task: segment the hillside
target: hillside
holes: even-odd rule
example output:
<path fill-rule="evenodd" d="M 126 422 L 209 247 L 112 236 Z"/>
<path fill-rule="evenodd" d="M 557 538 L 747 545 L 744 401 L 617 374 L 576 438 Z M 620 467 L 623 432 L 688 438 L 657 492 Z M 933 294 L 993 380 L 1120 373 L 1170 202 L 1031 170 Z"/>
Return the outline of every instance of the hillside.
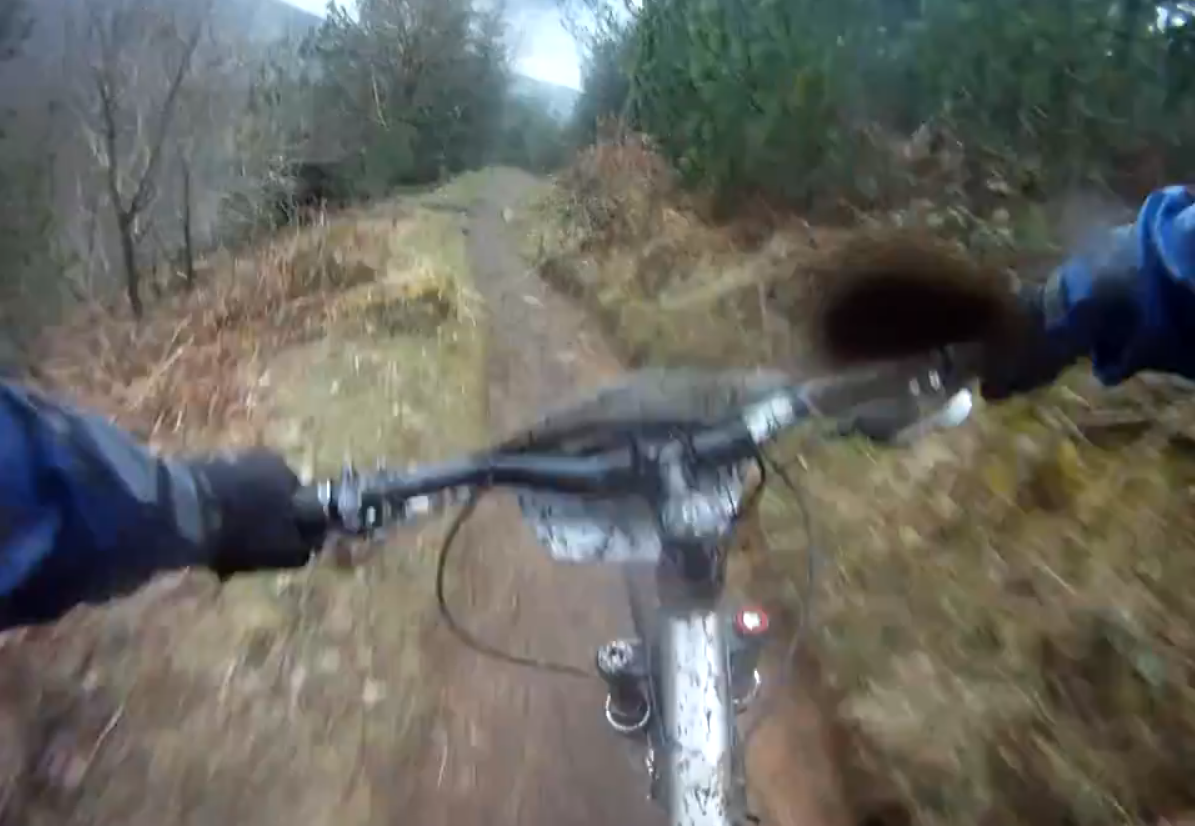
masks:
<path fill-rule="evenodd" d="M 577 90 L 521 74 L 515 73 L 512 78 L 511 91 L 514 95 L 541 102 L 553 116 L 560 120 L 565 120 L 572 115 L 580 94 Z"/>
<path fill-rule="evenodd" d="M 46 89 L 53 89 L 56 97 L 61 97 L 61 77 L 69 43 L 85 23 L 88 11 L 96 7 L 93 0 L 37 0 L 26 4 L 25 14 L 29 23 L 28 36 L 20 45 L 14 58 L 0 66 L 0 107 L 21 109 L 30 103 L 44 103 Z M 280 41 L 302 38 L 320 19 L 279 0 L 215 0 L 212 6 L 211 37 L 213 42 L 238 44 L 240 50 L 249 49 L 242 57 L 251 58 L 257 49 Z M 184 14 L 193 13 L 196 4 L 182 0 L 164 0 L 168 8 L 176 8 Z"/>
<path fill-rule="evenodd" d="M 318 17 L 280 0 L 224 0 L 222 26 L 227 26 L 229 30 L 237 30 L 254 41 L 266 43 L 286 39 L 293 39 L 304 36 L 320 22 Z"/>

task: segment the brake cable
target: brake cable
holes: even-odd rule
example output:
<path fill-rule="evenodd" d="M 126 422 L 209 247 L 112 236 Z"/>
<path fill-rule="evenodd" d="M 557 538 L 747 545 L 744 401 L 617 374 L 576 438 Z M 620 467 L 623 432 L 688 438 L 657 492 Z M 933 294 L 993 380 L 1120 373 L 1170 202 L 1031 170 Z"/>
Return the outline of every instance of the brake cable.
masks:
<path fill-rule="evenodd" d="M 585 679 L 601 679 L 591 671 L 570 664 L 514 654 L 481 640 L 459 622 L 448 604 L 445 587 L 447 566 L 451 551 L 465 524 L 474 513 L 479 502 L 490 489 L 474 489 L 454 518 L 441 544 L 438 555 L 435 588 L 439 615 L 449 630 L 461 644 L 478 654 L 502 663 L 570 677 Z M 534 434 L 526 434 L 520 438 L 506 443 L 506 448 L 518 451 L 543 450 L 553 445 L 535 441 Z M 634 431 L 627 427 L 614 429 L 613 437 L 629 441 L 634 438 Z M 553 437 L 558 448 L 571 436 L 583 438 L 585 434 L 556 433 Z"/>
<path fill-rule="evenodd" d="M 435 587 L 438 612 L 448 629 L 459 642 L 476 653 L 503 663 L 576 678 L 599 679 L 592 671 L 569 664 L 515 654 L 501 649 L 480 639 L 460 623 L 449 606 L 446 593 L 446 573 L 451 552 L 465 524 L 474 514 L 481 498 L 491 490 L 485 488 L 472 491 L 459 512 L 455 516 L 440 546 L 438 555 Z M 761 473 L 761 481 L 752 491 L 749 498 L 744 504 L 743 512 L 755 507 L 760 499 L 766 482 L 766 468 L 758 453 L 753 458 Z M 630 436 L 629 430 L 623 435 Z"/>
<path fill-rule="evenodd" d="M 439 614 L 451 633 L 464 645 L 476 653 L 507 664 L 573 677 L 596 680 L 596 675 L 587 670 L 572 665 L 518 655 L 504 651 L 481 640 L 459 623 L 448 605 L 445 588 L 447 564 L 452 549 L 464 525 L 473 514 L 484 495 L 490 492 L 489 487 L 474 490 L 454 518 L 441 544 L 438 556 L 435 588 Z"/>

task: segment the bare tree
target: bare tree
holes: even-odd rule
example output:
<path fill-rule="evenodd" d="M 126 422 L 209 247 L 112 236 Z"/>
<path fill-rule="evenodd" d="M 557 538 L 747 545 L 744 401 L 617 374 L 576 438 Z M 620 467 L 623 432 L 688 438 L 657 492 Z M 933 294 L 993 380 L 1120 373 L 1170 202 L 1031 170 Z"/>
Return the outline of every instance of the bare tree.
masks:
<path fill-rule="evenodd" d="M 182 202 L 180 219 L 183 238 L 183 268 L 185 283 L 189 289 L 195 286 L 196 278 L 194 224 L 194 209 L 191 158 L 187 155 L 180 157 L 181 194 Z"/>
<path fill-rule="evenodd" d="M 246 82 L 250 72 L 243 66 L 245 45 L 228 36 L 219 38 L 205 37 L 193 56 L 191 74 L 179 96 L 170 164 L 168 174 L 173 184 L 169 208 L 163 207 L 162 214 L 172 213 L 174 221 L 169 258 L 174 261 L 173 274 L 181 276 L 187 288 L 195 287 L 197 256 L 202 248 L 211 242 L 215 233 L 213 210 L 204 208 L 235 184 L 235 170 L 247 150 L 235 138 L 240 113 L 247 105 Z"/>
<path fill-rule="evenodd" d="M 80 112 L 84 136 L 103 177 L 107 201 L 115 223 L 128 301 L 135 316 L 140 317 L 144 309 L 141 293 L 142 273 L 138 255 L 139 243 L 149 229 L 149 213 L 159 193 L 163 163 L 185 84 L 189 77 L 213 0 L 206 0 L 190 19 L 153 0 L 119 0 L 91 6 L 87 12 L 85 45 L 87 62 Z M 185 186 L 191 186 L 188 172 Z"/>

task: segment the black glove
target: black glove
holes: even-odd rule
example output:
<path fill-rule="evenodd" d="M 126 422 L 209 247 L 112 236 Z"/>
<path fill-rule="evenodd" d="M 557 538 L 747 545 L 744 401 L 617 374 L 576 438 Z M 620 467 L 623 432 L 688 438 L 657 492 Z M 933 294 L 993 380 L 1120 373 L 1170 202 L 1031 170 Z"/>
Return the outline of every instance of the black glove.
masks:
<path fill-rule="evenodd" d="M 1023 310 L 1023 322 L 1014 340 L 987 349 L 981 377 L 981 390 L 986 399 L 999 400 L 1042 387 L 1054 381 L 1061 372 L 1086 356 L 1104 362 L 1118 361 L 1123 375 L 1130 375 L 1142 357 L 1127 346 L 1142 326 L 1139 271 L 1130 257 L 1131 250 L 1122 245 L 1100 256 L 1091 256 L 1082 262 L 1088 286 L 1084 294 L 1077 300 L 1067 294 L 1067 281 L 1062 270 L 1057 271 L 1042 285 L 1018 287 L 1018 300 Z"/>
<path fill-rule="evenodd" d="M 217 524 L 210 542 L 209 566 L 223 580 L 236 574 L 264 570 L 297 568 L 307 564 L 321 543 L 323 536 L 301 527 L 294 508 L 293 497 L 299 486 L 299 479 L 279 455 L 266 449 L 256 449 L 225 459 L 213 459 L 196 462 L 192 466 L 213 501 Z"/>
<path fill-rule="evenodd" d="M 1051 340 L 1047 333 L 1047 319 L 1045 307 L 1046 290 L 1057 288 L 1051 285 L 1022 285 L 1017 288 L 1017 298 L 1022 310 L 1021 322 L 1017 327 L 1015 340 L 998 342 L 985 349 L 981 377 L 981 392 L 985 399 L 997 401 L 1034 390 L 1052 383 L 1063 371 L 1081 357 L 1082 353 Z"/>
<path fill-rule="evenodd" d="M 988 348 L 981 386 L 984 397 L 997 400 L 1036 389 L 1054 381 L 1062 371 L 1085 356 L 1097 361 L 1116 362 L 1121 375 L 1130 375 L 1143 357 L 1129 346 L 1142 326 L 1142 283 L 1135 230 L 1128 224 L 1097 235 L 1040 285 L 1018 287 L 1017 295 L 1024 319 L 1013 340 Z M 1076 294 L 1068 294 L 1073 284 Z"/>

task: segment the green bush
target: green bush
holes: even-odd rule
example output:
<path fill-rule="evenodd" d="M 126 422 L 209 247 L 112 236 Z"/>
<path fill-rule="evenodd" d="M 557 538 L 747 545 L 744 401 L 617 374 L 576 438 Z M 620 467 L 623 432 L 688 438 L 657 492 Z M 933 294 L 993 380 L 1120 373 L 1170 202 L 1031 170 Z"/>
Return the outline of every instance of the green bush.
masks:
<path fill-rule="evenodd" d="M 893 57 L 906 65 L 909 89 L 892 91 L 916 102 L 919 118 L 946 113 L 965 142 L 1005 158 L 1035 165 L 1047 187 L 1109 177 L 1121 163 L 1147 149 L 1174 161 L 1195 128 L 1195 109 L 1185 93 L 1195 76 L 1193 27 L 1159 25 L 1165 14 L 1158 4 L 1134 0 L 1070 0 L 1054 3 L 1013 0 L 986 3 L 934 0 L 901 30 L 902 48 Z M 1181 174 L 1181 168 L 1169 164 L 1168 174 Z"/>
<path fill-rule="evenodd" d="M 652 135 L 688 181 L 704 184 L 725 197 L 754 191 L 792 202 L 807 202 L 816 193 L 847 178 L 857 148 L 847 103 L 861 94 L 853 56 L 866 32 L 847 23 L 860 3 L 817 4 L 811 0 L 659 0 L 646 4 L 637 22 L 631 76 L 632 112 L 635 124 Z"/>
<path fill-rule="evenodd" d="M 981 182 L 992 170 L 1048 189 L 1095 181 L 1136 189 L 1181 174 L 1195 134 L 1195 27 L 1188 4 L 1121 0 L 845 0 L 645 0 L 631 17 L 591 44 L 578 122 L 589 123 L 606 114 L 625 112 L 632 126 L 650 134 L 687 181 L 731 200 L 755 194 L 801 206 L 823 198 L 865 196 L 892 153 L 891 142 L 930 122 L 945 126 L 966 152 L 971 183 Z"/>

